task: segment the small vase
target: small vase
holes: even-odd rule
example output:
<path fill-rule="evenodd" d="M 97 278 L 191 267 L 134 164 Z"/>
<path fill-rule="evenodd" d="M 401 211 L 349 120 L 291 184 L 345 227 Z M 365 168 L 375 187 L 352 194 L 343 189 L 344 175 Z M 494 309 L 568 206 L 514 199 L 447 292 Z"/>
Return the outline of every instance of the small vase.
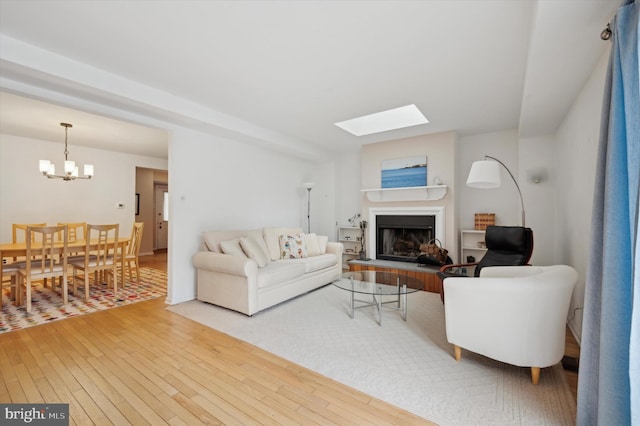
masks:
<path fill-rule="evenodd" d="M 359 260 L 367 260 L 366 257 L 366 252 L 364 250 L 360 250 L 362 251 L 359 251 Z"/>

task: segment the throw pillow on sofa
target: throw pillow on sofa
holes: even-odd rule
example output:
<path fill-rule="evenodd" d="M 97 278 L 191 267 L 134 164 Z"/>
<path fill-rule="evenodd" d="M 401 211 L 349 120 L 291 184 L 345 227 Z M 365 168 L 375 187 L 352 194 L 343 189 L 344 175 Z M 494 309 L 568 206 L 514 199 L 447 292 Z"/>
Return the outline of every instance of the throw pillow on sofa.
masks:
<path fill-rule="evenodd" d="M 254 260 L 260 268 L 266 266 L 270 261 L 270 257 L 267 249 L 263 241 L 261 241 L 257 238 L 250 236 L 240 238 L 240 244 L 243 250 L 249 258 Z"/>
<path fill-rule="evenodd" d="M 293 259 L 304 258 L 308 257 L 304 234 L 297 234 L 293 235 L 281 235 L 279 239 L 280 244 L 281 258 L 284 259 Z"/>
<path fill-rule="evenodd" d="M 309 257 L 316 256 L 323 254 L 321 250 L 320 245 L 317 234 L 313 233 L 308 234 L 304 234 L 306 247 L 307 249 L 307 253 Z"/>
<path fill-rule="evenodd" d="M 227 254 L 232 255 L 242 256 L 246 258 L 247 256 L 243 250 L 240 244 L 240 238 L 236 238 L 236 239 L 225 241 L 220 242 L 220 246 L 223 253 Z"/>

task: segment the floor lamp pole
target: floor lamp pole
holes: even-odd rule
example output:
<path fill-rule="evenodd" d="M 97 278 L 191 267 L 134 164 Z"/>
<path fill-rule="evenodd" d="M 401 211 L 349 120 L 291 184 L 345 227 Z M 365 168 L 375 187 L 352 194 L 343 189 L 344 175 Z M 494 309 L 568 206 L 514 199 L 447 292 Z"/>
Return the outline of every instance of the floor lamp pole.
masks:
<path fill-rule="evenodd" d="M 307 219 L 307 233 L 310 233 L 310 196 L 311 188 L 307 188 L 308 194 Z"/>
<path fill-rule="evenodd" d="M 308 191 L 307 194 L 307 233 L 310 233 L 310 197 L 311 189 L 316 185 L 312 182 L 305 182 L 304 184 L 303 182 L 303 187 Z"/>
<path fill-rule="evenodd" d="M 521 212 L 522 226 L 525 227 L 525 211 L 522 193 L 516 180 L 512 173 L 504 163 L 496 158 L 491 156 L 485 155 L 485 158 L 488 158 L 493 160 L 497 162 L 504 167 L 512 179 L 514 183 L 519 194 L 520 199 L 521 203 Z"/>

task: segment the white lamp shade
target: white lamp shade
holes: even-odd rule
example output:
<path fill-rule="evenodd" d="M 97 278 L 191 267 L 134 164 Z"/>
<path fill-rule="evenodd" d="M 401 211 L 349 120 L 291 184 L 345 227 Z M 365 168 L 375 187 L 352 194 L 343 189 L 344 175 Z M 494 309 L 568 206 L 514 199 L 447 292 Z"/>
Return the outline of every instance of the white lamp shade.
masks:
<path fill-rule="evenodd" d="M 75 168 L 75 162 L 73 161 L 65 161 L 64 164 L 64 170 L 66 174 L 72 174 Z"/>
<path fill-rule="evenodd" d="M 43 173 L 48 171 L 50 167 L 51 163 L 49 160 L 39 160 L 39 171 Z"/>
<path fill-rule="evenodd" d="M 84 167 L 84 175 L 87 176 L 93 176 L 94 174 L 94 166 L 90 164 L 85 164 Z"/>
<path fill-rule="evenodd" d="M 49 166 L 48 172 L 47 174 L 52 176 L 56 174 L 55 166 L 52 162 Z"/>
<path fill-rule="evenodd" d="M 72 177 L 77 178 L 79 175 L 79 168 L 76 166 L 75 166 L 71 174 Z"/>
<path fill-rule="evenodd" d="M 495 161 L 485 160 L 480 161 L 475 161 L 472 165 L 466 183 L 470 187 L 487 189 L 500 187 L 501 183 L 500 176 L 499 163 Z"/>

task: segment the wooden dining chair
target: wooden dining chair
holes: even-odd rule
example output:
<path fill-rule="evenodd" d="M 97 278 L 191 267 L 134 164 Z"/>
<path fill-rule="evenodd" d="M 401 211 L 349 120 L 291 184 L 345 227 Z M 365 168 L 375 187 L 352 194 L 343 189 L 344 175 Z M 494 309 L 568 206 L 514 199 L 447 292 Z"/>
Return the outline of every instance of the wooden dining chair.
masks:
<path fill-rule="evenodd" d="M 68 239 L 69 243 L 85 239 L 87 232 L 87 222 L 77 222 L 73 223 L 69 222 L 58 222 L 58 225 L 68 225 Z M 69 262 L 73 260 L 82 258 L 84 256 L 79 252 L 69 252 Z M 58 237 L 61 238 L 60 234 Z"/>
<path fill-rule="evenodd" d="M 26 257 L 24 267 L 19 268 L 17 272 L 17 294 L 22 295 L 22 288 L 26 286 L 26 311 L 31 313 L 31 306 L 32 282 L 62 276 L 61 289 L 64 306 L 68 303 L 67 270 L 67 248 L 68 242 L 66 226 L 27 226 Z M 57 233 L 62 233 L 63 237 L 62 246 L 56 240 Z"/>
<path fill-rule="evenodd" d="M 78 282 L 80 281 L 84 287 L 85 296 L 85 300 L 89 301 L 90 289 L 90 276 L 93 272 L 95 285 L 99 279 L 112 282 L 113 289 L 114 293 L 117 292 L 117 269 L 118 247 L 117 243 L 118 239 L 119 228 L 119 224 L 99 225 L 87 224 L 86 244 L 85 248 L 84 255 L 81 259 L 74 259 L 70 261 L 73 271 L 72 279 L 73 293 L 77 295 Z"/>
<path fill-rule="evenodd" d="M 0 282 L 0 300 L 3 293 L 3 288 L 7 282 L 11 290 L 10 297 L 15 299 L 17 288 L 17 272 L 20 267 L 23 267 L 25 262 L 23 258 L 13 257 L 11 262 L 3 266 L 2 276 Z M 12 224 L 12 242 L 15 243 L 26 242 L 26 232 L 28 226 L 46 226 L 46 223 L 36 223 L 34 224 Z"/>
<path fill-rule="evenodd" d="M 126 250 L 123 267 L 126 267 L 129 281 L 133 281 L 132 270 L 132 263 L 135 268 L 136 278 L 138 282 L 140 281 L 139 264 L 138 260 L 144 225 L 142 222 L 134 222 L 132 229 L 131 237 Z"/>

